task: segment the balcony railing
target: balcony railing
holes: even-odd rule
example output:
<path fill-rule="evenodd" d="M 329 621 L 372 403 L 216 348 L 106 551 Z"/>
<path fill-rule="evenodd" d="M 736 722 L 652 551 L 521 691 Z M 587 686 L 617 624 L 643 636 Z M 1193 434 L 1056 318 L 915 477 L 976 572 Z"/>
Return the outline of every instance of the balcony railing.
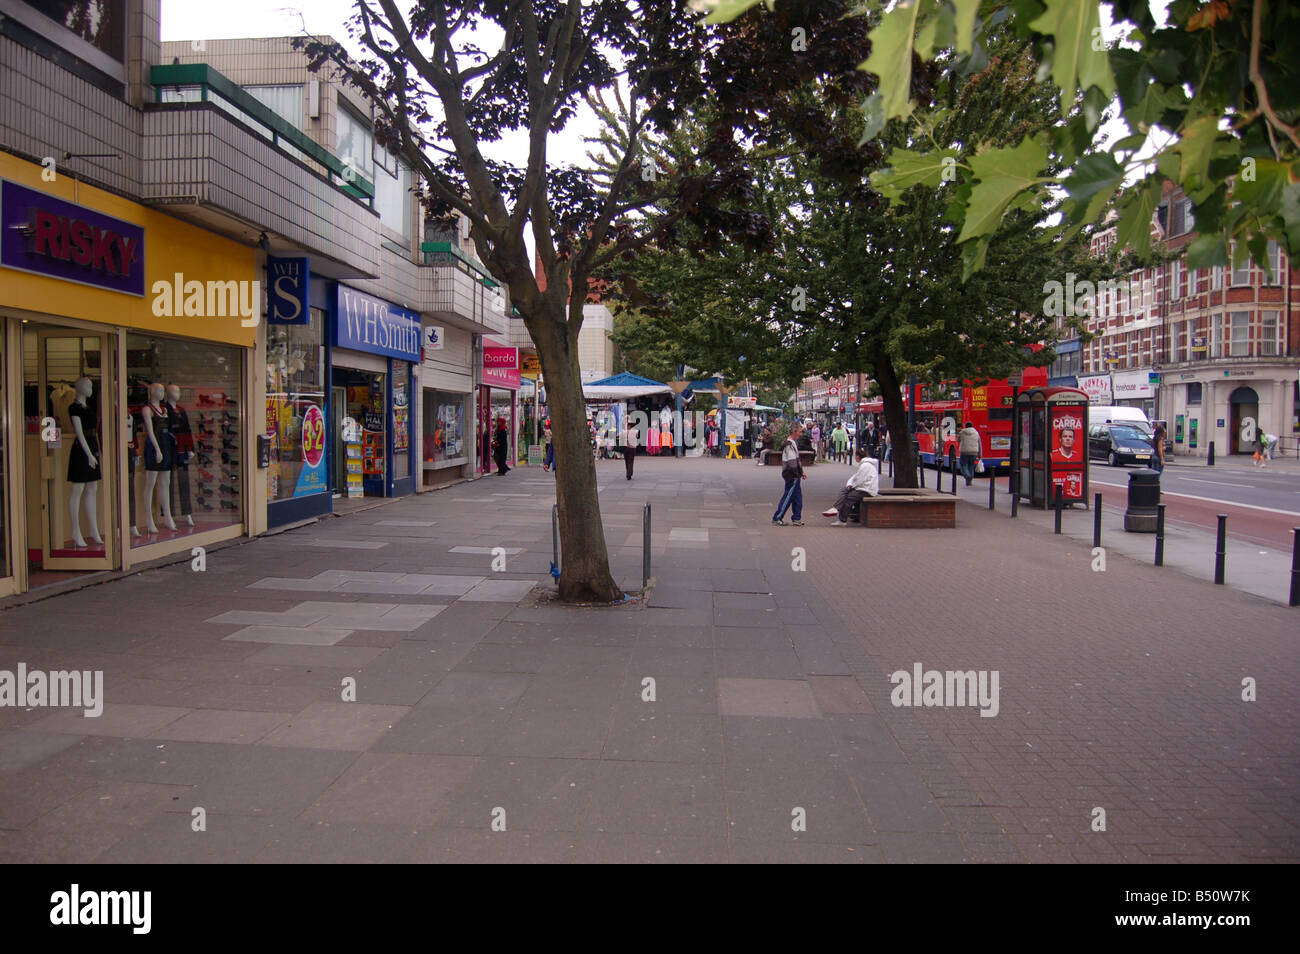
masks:
<path fill-rule="evenodd" d="M 226 112 L 288 154 L 302 162 L 315 163 L 326 170 L 333 185 L 345 193 L 372 206 L 375 184 L 219 72 L 205 64 L 174 64 L 151 66 L 150 83 L 155 87 L 155 99 L 159 104 L 209 102 Z"/>

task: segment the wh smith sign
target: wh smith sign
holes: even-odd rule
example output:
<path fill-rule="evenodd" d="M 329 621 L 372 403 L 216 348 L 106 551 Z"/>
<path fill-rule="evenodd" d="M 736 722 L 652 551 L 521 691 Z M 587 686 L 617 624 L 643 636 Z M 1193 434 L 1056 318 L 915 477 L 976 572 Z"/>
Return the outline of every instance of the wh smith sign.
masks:
<path fill-rule="evenodd" d="M 141 227 L 6 180 L 0 183 L 0 266 L 142 297 L 145 293 L 145 230 Z"/>
<path fill-rule="evenodd" d="M 310 323 L 310 271 L 308 258 L 280 258 L 267 256 L 268 302 L 267 318 L 268 324 L 293 325 L 305 325 Z"/>
<path fill-rule="evenodd" d="M 422 330 L 418 314 L 351 288 L 338 285 L 333 340 L 335 346 L 416 362 L 421 360 Z"/>

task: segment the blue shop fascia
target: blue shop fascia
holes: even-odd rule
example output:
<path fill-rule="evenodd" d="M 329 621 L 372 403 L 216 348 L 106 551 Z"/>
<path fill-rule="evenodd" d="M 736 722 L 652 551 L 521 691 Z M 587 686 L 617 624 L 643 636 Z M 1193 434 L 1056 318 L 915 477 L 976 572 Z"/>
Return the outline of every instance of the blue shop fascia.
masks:
<path fill-rule="evenodd" d="M 417 469 L 414 401 L 417 385 L 413 375 L 423 356 L 420 314 L 343 284 L 334 284 L 328 299 L 328 355 L 330 394 L 331 487 L 336 498 L 403 496 L 414 492 Z"/>

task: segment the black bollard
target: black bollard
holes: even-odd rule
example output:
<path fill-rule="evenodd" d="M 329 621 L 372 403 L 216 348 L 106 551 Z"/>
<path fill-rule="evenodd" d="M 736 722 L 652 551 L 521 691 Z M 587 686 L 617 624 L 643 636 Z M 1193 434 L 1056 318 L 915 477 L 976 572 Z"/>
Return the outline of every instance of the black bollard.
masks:
<path fill-rule="evenodd" d="M 956 457 L 951 448 L 949 454 L 949 461 L 952 479 L 951 491 L 952 495 L 957 495 L 957 484 L 958 470 Z"/>
<path fill-rule="evenodd" d="M 996 475 L 992 471 L 989 475 L 988 509 L 992 511 L 995 507 Z"/>
<path fill-rule="evenodd" d="M 926 486 L 925 479 L 925 469 L 923 460 L 918 453 L 916 457 L 919 475 L 919 485 L 923 490 Z"/>
<path fill-rule="evenodd" d="M 1094 494 L 1094 518 L 1093 547 L 1097 548 L 1101 546 L 1102 521 L 1102 495 L 1099 491 Z"/>
<path fill-rule="evenodd" d="M 1218 523 L 1215 566 L 1215 584 L 1225 584 L 1226 539 L 1226 523 L 1228 515 L 1224 514 L 1217 515 Z"/>
<path fill-rule="evenodd" d="M 1058 484 L 1054 488 L 1054 533 L 1059 535 L 1062 531 L 1062 489 Z"/>
<path fill-rule="evenodd" d="M 1157 505 L 1157 517 L 1155 551 L 1155 567 L 1163 566 L 1164 548 L 1165 512 L 1166 505 L 1162 503 Z"/>
<path fill-rule="evenodd" d="M 1013 473 L 1011 480 L 1012 485 L 1011 514 L 1013 518 L 1017 516 L 1018 510 L 1018 502 L 1019 496 L 1017 483 L 1015 474 Z"/>
<path fill-rule="evenodd" d="M 1210 441 L 1208 445 L 1207 460 L 1207 466 L 1214 466 L 1215 462 L 1215 441 Z"/>
<path fill-rule="evenodd" d="M 1300 606 L 1300 527 L 1293 528 L 1293 553 L 1289 605 L 1293 607 Z"/>

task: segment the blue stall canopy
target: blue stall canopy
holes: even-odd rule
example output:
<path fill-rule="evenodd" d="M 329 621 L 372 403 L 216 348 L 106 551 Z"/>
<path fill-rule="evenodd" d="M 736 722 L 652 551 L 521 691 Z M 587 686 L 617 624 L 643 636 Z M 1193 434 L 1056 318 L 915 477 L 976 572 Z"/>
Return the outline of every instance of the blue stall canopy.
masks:
<path fill-rule="evenodd" d="M 583 389 L 584 398 L 588 400 L 610 400 L 614 401 L 659 394 L 673 394 L 672 390 L 665 384 L 626 371 L 612 376 L 584 384 Z"/>

